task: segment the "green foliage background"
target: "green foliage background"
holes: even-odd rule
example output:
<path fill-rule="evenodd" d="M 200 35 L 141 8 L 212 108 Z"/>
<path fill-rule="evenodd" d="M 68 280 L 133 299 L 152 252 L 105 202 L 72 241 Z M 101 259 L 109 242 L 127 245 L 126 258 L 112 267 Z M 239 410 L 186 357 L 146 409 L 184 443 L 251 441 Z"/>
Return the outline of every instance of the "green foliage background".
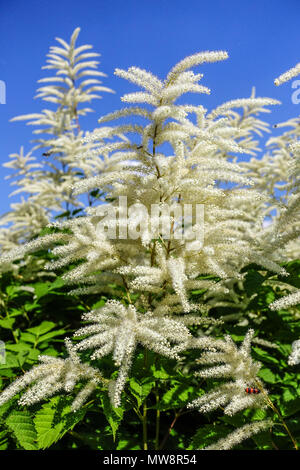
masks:
<path fill-rule="evenodd" d="M 271 410 L 246 410 L 231 417 L 224 416 L 221 409 L 206 415 L 186 408 L 187 403 L 207 391 L 217 380 L 199 380 L 194 377 L 195 361 L 199 353 L 193 350 L 187 351 L 180 362 L 161 357 L 142 348 L 137 351 L 120 409 L 112 409 L 105 389 L 99 388 L 85 405 L 77 412 L 69 411 L 73 395 L 58 395 L 40 404 L 25 408 L 17 404 L 18 396 L 0 407 L 0 450 L 19 449 L 33 450 L 42 449 L 63 449 L 136 450 L 143 449 L 143 441 L 147 440 L 149 449 L 200 449 L 215 442 L 242 425 L 271 415 L 275 423 L 270 432 L 263 432 L 240 444 L 235 449 L 260 450 L 293 449 L 293 444 L 277 415 Z M 39 353 L 64 357 L 64 337 L 70 337 L 79 326 L 82 313 L 104 304 L 108 297 L 91 295 L 79 297 L 69 295 L 61 277 L 63 272 L 54 277 L 48 274 L 39 277 L 25 266 L 20 268 L 18 274 L 4 273 L 0 280 L 0 337 L 6 348 L 6 364 L 0 364 L 0 391 L 38 362 Z M 287 359 L 292 347 L 291 343 L 300 338 L 300 307 L 272 312 L 267 306 L 273 301 L 288 293 L 281 282 L 300 288 L 300 260 L 284 265 L 290 276 L 283 279 L 254 265 L 247 266 L 244 290 L 236 289 L 236 294 L 241 301 L 249 300 L 245 311 L 230 306 L 215 308 L 209 313 L 215 318 L 236 313 L 241 315 L 242 321 L 229 321 L 214 327 L 213 336 L 221 337 L 229 333 L 235 342 L 242 341 L 249 327 L 255 329 L 255 336 L 278 344 L 278 350 L 255 345 L 252 350 L 253 359 L 263 363 L 259 375 L 266 385 L 272 401 L 280 412 L 295 440 L 300 441 L 300 411 L 299 366 L 288 366 Z M 117 373 L 112 360 L 110 356 L 92 363 L 100 368 L 105 377 L 113 378 Z M 30 256 L 33 266 L 42 260 L 51 258 L 52 254 L 42 251 Z M 196 291 L 191 294 L 194 302 L 201 299 L 204 291 Z M 143 416 L 147 413 L 147 429 L 143 428 Z"/>

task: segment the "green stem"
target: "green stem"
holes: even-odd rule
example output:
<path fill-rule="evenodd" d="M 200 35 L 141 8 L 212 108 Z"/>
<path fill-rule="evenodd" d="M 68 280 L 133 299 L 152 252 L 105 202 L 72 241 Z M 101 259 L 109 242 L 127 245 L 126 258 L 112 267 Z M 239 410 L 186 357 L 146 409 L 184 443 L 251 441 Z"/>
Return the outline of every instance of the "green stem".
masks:
<path fill-rule="evenodd" d="M 156 425 L 155 444 L 155 450 L 159 450 L 159 442 L 160 424 L 160 411 L 157 407 L 156 414 Z M 159 396 L 158 389 L 155 390 L 156 398 L 156 405 L 158 408 L 159 400 Z"/>
<path fill-rule="evenodd" d="M 165 435 L 161 444 L 159 447 L 159 450 L 162 450 L 164 447 L 167 441 L 174 426 L 177 420 L 182 414 L 183 408 L 182 408 L 178 411 L 179 412 L 175 411 L 175 415 L 173 420 L 166 434 Z"/>
<path fill-rule="evenodd" d="M 7 306 L 5 302 L 3 302 L 3 306 L 6 316 L 6 318 L 10 319 L 10 317 Z M 18 339 L 13 328 L 9 328 L 14 339 L 15 343 L 18 343 Z"/>
<path fill-rule="evenodd" d="M 264 396 L 268 405 L 277 415 L 285 429 L 291 440 L 295 449 L 295 450 L 299 450 L 298 444 L 293 436 L 290 431 L 279 411 L 275 406 L 264 389 L 263 385 L 262 384 L 258 378 L 256 382 Z"/>
<path fill-rule="evenodd" d="M 147 401 L 145 397 L 143 404 L 143 417 L 142 421 L 143 429 L 143 448 L 144 450 L 148 450 L 148 445 L 147 438 L 148 440 L 147 431 Z M 148 365 L 148 352 L 146 348 L 144 351 L 144 368 L 146 372 Z"/>
<path fill-rule="evenodd" d="M 143 448 L 144 450 L 148 450 L 147 435 L 147 412 L 146 399 L 143 404 Z"/>

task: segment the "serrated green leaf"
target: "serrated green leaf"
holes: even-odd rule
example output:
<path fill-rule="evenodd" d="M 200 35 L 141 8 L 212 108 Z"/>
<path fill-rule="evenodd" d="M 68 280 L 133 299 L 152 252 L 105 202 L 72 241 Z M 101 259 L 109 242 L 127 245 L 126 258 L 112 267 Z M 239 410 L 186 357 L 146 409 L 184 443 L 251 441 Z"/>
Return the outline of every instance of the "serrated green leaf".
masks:
<path fill-rule="evenodd" d="M 35 344 L 36 342 L 36 336 L 30 333 L 26 332 L 21 332 L 20 337 L 21 341 L 28 342 L 32 344 Z"/>
<path fill-rule="evenodd" d="M 7 285 L 6 292 L 9 297 L 13 297 L 14 296 L 18 293 L 19 293 L 20 289 L 20 286 L 13 285 L 9 285 L 8 287 Z"/>
<path fill-rule="evenodd" d="M 139 381 L 135 378 L 131 378 L 129 382 L 129 388 L 131 392 L 135 397 L 137 401 L 139 407 L 140 407 L 144 400 L 155 386 L 155 382 L 149 379 L 145 381 Z"/>
<path fill-rule="evenodd" d="M 173 409 L 184 406 L 190 401 L 200 395 L 199 388 L 186 384 L 182 384 L 178 383 L 171 386 L 169 390 L 163 395 L 159 403 L 156 407 L 161 410 Z"/>
<path fill-rule="evenodd" d="M 123 418 L 124 411 L 122 407 L 117 408 L 113 408 L 107 395 L 106 394 L 101 397 L 101 401 L 103 408 L 104 413 L 107 420 L 111 428 L 113 436 L 113 440 L 115 441 L 116 435 L 116 433 Z"/>
<path fill-rule="evenodd" d="M 38 338 L 40 339 L 37 340 L 37 344 L 40 344 L 47 341 L 52 338 L 59 336 L 60 336 L 66 333 L 66 330 L 62 329 L 58 330 L 56 330 L 47 334 L 44 335 Z"/>
<path fill-rule="evenodd" d="M 36 309 L 38 308 L 40 304 L 39 305 L 38 301 L 34 301 L 31 303 L 28 302 L 24 304 L 24 308 L 26 312 L 31 312 L 31 311 Z"/>
<path fill-rule="evenodd" d="M 0 417 L 3 417 L 7 412 L 11 406 L 11 399 L 10 401 L 5 403 L 0 406 Z"/>
<path fill-rule="evenodd" d="M 7 430 L 3 430 L 5 431 L 0 432 L 0 450 L 7 450 L 7 449 L 9 445 L 9 441 L 8 436 L 9 438 L 9 432 Z"/>
<path fill-rule="evenodd" d="M 153 364 L 150 368 L 150 369 L 152 372 L 154 378 L 160 379 L 162 380 L 170 378 L 170 377 L 169 373 L 165 370 L 163 366 L 160 366 L 159 369 L 157 368 L 156 364 Z"/>
<path fill-rule="evenodd" d="M 278 374 L 274 374 L 271 370 L 266 368 L 261 368 L 258 375 L 266 382 L 269 383 L 275 383 L 277 382 L 279 378 Z"/>
<path fill-rule="evenodd" d="M 37 445 L 36 443 L 37 435 L 32 417 L 29 411 L 17 411 L 15 410 L 10 413 L 5 422 L 9 429 L 12 430 L 19 443 L 24 449 L 29 450 L 37 450 Z"/>
<path fill-rule="evenodd" d="M 0 320 L 0 327 L 4 328 L 5 329 L 12 329 L 13 324 L 15 323 L 15 318 L 4 318 L 6 319 Z"/>
<path fill-rule="evenodd" d="M 195 450 L 202 449 L 217 442 L 220 439 L 224 437 L 231 432 L 230 429 L 223 425 L 204 425 L 199 429 L 193 437 L 190 445 L 186 450 Z"/>
<path fill-rule="evenodd" d="M 37 283 L 32 287 L 34 287 L 36 298 L 39 299 L 44 296 L 48 294 L 49 292 L 49 287 L 50 287 L 49 283 Z"/>
<path fill-rule="evenodd" d="M 281 414 L 285 417 L 290 416 L 294 414 L 299 412 L 300 408 L 300 397 L 298 396 L 297 398 L 291 399 L 291 395 L 286 393 L 284 397 L 280 400 L 280 408 Z M 286 399 L 289 398 L 288 400 Z"/>
<path fill-rule="evenodd" d="M 10 352 L 8 352 L 6 353 L 5 364 L 1 364 L 0 362 L 0 369 L 19 368 L 20 366 L 20 364 L 19 359 L 23 357 L 21 355 L 19 358 L 19 356 Z M 21 352 L 18 354 L 22 354 Z M 2 370 L 1 373 L 2 375 Z"/>
<path fill-rule="evenodd" d="M 252 350 L 255 352 L 261 361 L 270 363 L 274 364 L 278 364 L 279 362 L 279 361 L 274 355 L 274 353 L 272 356 L 272 353 L 266 351 L 258 347 L 254 346 L 253 346 Z"/>
<path fill-rule="evenodd" d="M 86 409 L 82 408 L 76 412 L 71 412 L 70 405 L 73 399 L 68 397 L 55 396 L 48 403 L 44 404 L 40 410 L 35 415 L 34 422 L 37 433 L 37 437 L 38 449 L 46 449 L 63 437 L 63 435 L 75 426 L 83 417 L 85 415 Z"/>
<path fill-rule="evenodd" d="M 54 322 L 44 321 L 41 324 L 35 327 L 29 328 L 26 330 L 36 336 L 40 336 L 44 334 L 53 329 L 56 325 Z"/>
<path fill-rule="evenodd" d="M 98 301 L 92 305 L 92 309 L 96 309 L 101 307 L 105 305 L 105 301 L 106 300 L 102 299 Z"/>
<path fill-rule="evenodd" d="M 11 308 L 9 312 L 10 318 L 16 317 L 24 314 L 24 312 L 20 309 L 15 308 Z"/>
<path fill-rule="evenodd" d="M 24 351 L 29 351 L 32 347 L 31 345 L 22 341 L 17 342 L 19 343 L 13 344 L 6 344 L 6 350 L 9 351 L 21 352 Z"/>

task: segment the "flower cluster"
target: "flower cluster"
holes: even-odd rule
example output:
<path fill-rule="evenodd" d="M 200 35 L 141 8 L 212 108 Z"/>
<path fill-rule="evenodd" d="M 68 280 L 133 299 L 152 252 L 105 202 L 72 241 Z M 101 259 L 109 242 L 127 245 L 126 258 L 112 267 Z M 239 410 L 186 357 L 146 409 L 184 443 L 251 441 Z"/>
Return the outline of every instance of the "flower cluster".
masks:
<path fill-rule="evenodd" d="M 72 392 L 75 386 L 78 381 L 88 381 L 77 395 L 72 404 L 72 410 L 75 411 L 81 407 L 91 393 L 95 390 L 97 386 L 105 381 L 98 370 L 86 364 L 81 363 L 75 349 L 70 340 L 66 337 L 65 345 L 69 355 L 68 359 L 64 359 L 51 356 L 40 356 L 39 359 L 42 364 L 34 367 L 14 382 L 3 391 L 0 397 L 0 405 L 6 402 L 21 391 L 29 386 L 18 402 L 21 405 L 31 405 L 41 401 L 61 391 Z"/>
<path fill-rule="evenodd" d="M 191 346 L 205 350 L 197 362 L 199 364 L 216 364 L 215 366 L 196 372 L 195 375 L 204 379 L 209 378 L 222 378 L 229 379 L 226 382 L 216 385 L 214 389 L 208 392 L 196 399 L 187 406 L 191 408 L 198 407 L 199 411 L 205 413 L 224 405 L 224 414 L 232 415 L 245 408 L 262 408 L 266 407 L 265 394 L 248 394 L 245 389 L 254 387 L 258 382 L 257 374 L 260 368 L 260 364 L 253 361 L 251 357 L 251 342 L 255 331 L 250 329 L 246 335 L 239 349 L 228 335 L 223 341 L 208 337 L 201 337 L 194 340 Z"/>
<path fill-rule="evenodd" d="M 51 47 L 48 56 L 47 65 L 42 68 L 55 71 L 55 76 L 44 78 L 38 81 L 43 84 L 38 90 L 37 97 L 56 106 L 55 110 L 45 109 L 40 113 L 23 115 L 13 118 L 12 121 L 28 120 L 28 124 L 38 127 L 33 132 L 40 137 L 34 141 L 36 145 L 25 155 L 22 147 L 19 154 L 15 153 L 9 156 L 11 160 L 2 165 L 15 171 L 9 177 L 15 180 L 12 184 L 19 188 L 12 192 L 11 196 L 21 193 L 26 196 L 21 203 L 11 204 L 11 210 L 1 219 L 0 238 L 1 251 L 5 253 L 38 235 L 57 213 L 69 213 L 85 205 L 72 194 L 72 187 L 79 178 L 89 176 L 102 170 L 104 163 L 97 152 L 93 155 L 94 143 L 83 143 L 84 132 L 80 129 L 79 118 L 93 110 L 87 107 L 81 107 L 85 103 L 100 97 L 99 92 L 113 92 L 109 88 L 102 86 L 99 78 L 106 75 L 97 70 L 98 61 L 94 59 L 100 55 L 89 50 L 93 47 L 89 45 L 75 46 L 81 28 L 76 28 L 71 36 L 69 44 L 61 38 L 56 38 L 60 46 Z M 40 156 L 45 158 L 40 162 Z M 92 203 L 91 197 L 88 202 Z"/>
<path fill-rule="evenodd" d="M 119 375 L 114 385 L 113 399 L 112 402 L 115 407 L 119 406 L 121 393 L 124 387 L 125 381 L 132 361 L 132 357 L 138 343 L 151 350 L 161 355 L 175 359 L 179 359 L 178 352 L 186 349 L 188 341 L 191 335 L 188 329 L 180 319 L 176 319 L 165 317 L 156 317 L 150 311 L 142 314 L 137 311 L 134 306 L 130 304 L 127 308 L 118 301 L 111 300 L 106 303 L 104 307 L 87 313 L 83 315 L 82 320 L 90 322 L 93 324 L 81 328 L 75 332 L 74 337 L 89 336 L 76 344 L 75 349 L 79 351 L 86 350 L 94 350 L 91 359 L 98 359 L 110 353 L 113 353 L 113 358 L 116 365 L 120 367 Z"/>
<path fill-rule="evenodd" d="M 221 439 L 215 443 L 201 450 L 228 450 L 232 448 L 244 440 L 249 438 L 256 434 L 268 429 L 272 427 L 272 419 L 266 419 L 259 421 L 255 421 L 240 427 L 225 437 Z"/>
<path fill-rule="evenodd" d="M 298 365 L 300 362 L 300 340 L 297 340 L 292 343 L 292 351 L 288 359 L 288 364 L 291 365 Z"/>

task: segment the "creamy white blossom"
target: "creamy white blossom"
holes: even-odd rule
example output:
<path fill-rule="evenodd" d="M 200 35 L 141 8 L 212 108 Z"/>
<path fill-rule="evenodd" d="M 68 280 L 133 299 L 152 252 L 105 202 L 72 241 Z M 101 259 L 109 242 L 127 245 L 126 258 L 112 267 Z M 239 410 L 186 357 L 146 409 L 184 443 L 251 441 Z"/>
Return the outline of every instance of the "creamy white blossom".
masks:
<path fill-rule="evenodd" d="M 141 344 L 148 349 L 153 350 L 159 354 L 175 359 L 179 359 L 178 352 L 184 350 L 191 335 L 187 327 L 179 319 L 164 317 L 155 317 L 151 312 L 139 313 L 131 303 L 127 308 L 119 301 L 109 300 L 104 307 L 87 313 L 83 315 L 82 320 L 93 323 L 89 326 L 85 326 L 76 331 L 74 337 L 89 336 L 76 344 L 75 349 L 79 351 L 88 349 L 94 351 L 91 356 L 91 359 L 98 359 L 108 354 L 112 353 L 115 364 L 120 367 L 119 375 L 114 387 L 114 406 L 119 406 L 120 402 L 120 395 L 125 384 L 126 377 L 129 370 L 133 355 L 137 345 Z M 192 320 L 191 324 L 198 320 Z"/>
<path fill-rule="evenodd" d="M 290 69 L 286 72 L 280 75 L 279 77 L 274 80 L 275 85 L 280 85 L 285 82 L 286 82 L 299 75 L 300 73 L 300 63 L 297 64 L 297 65 Z"/>
<path fill-rule="evenodd" d="M 219 440 L 215 443 L 201 450 L 228 450 L 232 448 L 244 440 L 252 437 L 253 435 L 271 428 L 272 426 L 272 419 L 266 419 L 261 421 L 254 421 L 251 423 L 242 426 L 226 436 L 226 437 Z"/>
<path fill-rule="evenodd" d="M 102 86 L 99 77 L 105 77 L 105 74 L 97 70 L 99 54 L 91 51 L 92 46 L 86 45 L 77 47 L 76 43 L 81 28 L 76 28 L 71 36 L 69 44 L 61 38 L 55 38 L 60 45 L 51 47 L 48 56 L 47 65 L 42 68 L 55 71 L 55 76 L 42 78 L 38 81 L 43 84 L 38 90 L 37 97 L 56 106 L 56 110 L 44 109 L 41 113 L 29 114 L 16 117 L 12 121 L 28 120 L 28 124 L 35 126 L 34 134 L 38 136 L 35 147 L 25 155 L 22 147 L 19 154 L 10 154 L 11 160 L 3 165 L 15 172 L 7 177 L 15 179 L 13 183 L 17 188 L 10 196 L 22 194 L 22 203 L 11 205 L 11 211 L 1 220 L 0 235 L 0 244 L 2 251 L 6 252 L 36 236 L 53 218 L 59 212 L 67 213 L 85 205 L 72 194 L 72 187 L 79 178 L 92 176 L 106 165 L 99 155 L 99 143 L 83 143 L 84 132 L 80 130 L 79 118 L 93 110 L 81 105 L 101 96 L 98 92 L 113 92 L 109 88 Z M 10 235 L 6 230 L 6 224 L 10 222 Z M 89 203 L 93 202 L 89 196 Z"/>
<path fill-rule="evenodd" d="M 297 340 L 292 343 L 292 351 L 288 359 L 288 364 L 293 366 L 294 365 L 298 365 L 300 362 L 300 340 Z"/>
<path fill-rule="evenodd" d="M 227 379 L 208 392 L 188 404 L 189 408 L 197 408 L 201 412 L 206 413 L 223 406 L 225 414 L 232 415 L 245 408 L 266 408 L 265 393 L 267 392 L 256 394 L 247 394 L 245 389 L 248 387 L 255 387 L 258 379 L 257 375 L 260 368 L 260 364 L 252 360 L 251 353 L 251 342 L 255 331 L 250 329 L 246 335 L 240 347 L 237 347 L 228 334 L 223 341 L 209 337 L 200 337 L 192 341 L 192 347 L 205 350 L 196 363 L 203 365 L 212 364 L 212 367 L 203 369 L 195 373 L 196 377 L 207 378 L 223 378 Z"/>
<path fill-rule="evenodd" d="M 71 392 L 78 381 L 87 381 L 87 385 L 81 390 L 73 402 L 72 407 L 73 411 L 77 410 L 97 387 L 97 386 L 105 381 L 98 370 L 86 364 L 81 362 L 70 340 L 66 338 L 65 343 L 69 356 L 68 358 L 64 359 L 51 356 L 39 356 L 41 364 L 34 367 L 7 387 L 0 395 L 0 405 L 6 402 L 24 389 L 26 390 L 18 401 L 19 405 L 32 405 L 58 393 L 59 391 Z"/>

